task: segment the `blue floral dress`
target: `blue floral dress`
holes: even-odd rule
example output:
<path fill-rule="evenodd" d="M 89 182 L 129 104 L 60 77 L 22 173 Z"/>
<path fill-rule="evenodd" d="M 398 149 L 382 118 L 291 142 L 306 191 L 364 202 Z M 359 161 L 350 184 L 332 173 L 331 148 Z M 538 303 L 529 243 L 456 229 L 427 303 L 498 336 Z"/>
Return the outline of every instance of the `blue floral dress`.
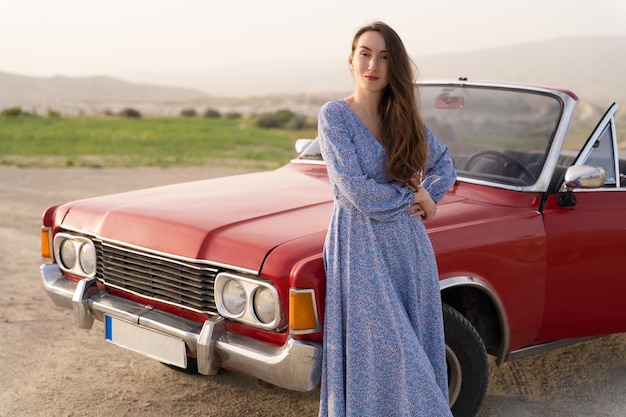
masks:
<path fill-rule="evenodd" d="M 357 115 L 343 100 L 326 103 L 321 109 L 318 124 L 321 152 L 326 163 L 334 195 L 334 208 L 324 250 L 327 285 L 324 331 L 324 351 L 319 415 L 337 417 L 452 416 L 449 409 L 442 312 L 436 260 L 430 240 L 420 217 L 410 217 L 406 209 L 414 202 L 414 190 L 386 180 L 385 170 L 386 152 Z M 456 175 L 446 147 L 427 129 L 429 155 L 421 184 L 438 203 L 454 183 Z"/>

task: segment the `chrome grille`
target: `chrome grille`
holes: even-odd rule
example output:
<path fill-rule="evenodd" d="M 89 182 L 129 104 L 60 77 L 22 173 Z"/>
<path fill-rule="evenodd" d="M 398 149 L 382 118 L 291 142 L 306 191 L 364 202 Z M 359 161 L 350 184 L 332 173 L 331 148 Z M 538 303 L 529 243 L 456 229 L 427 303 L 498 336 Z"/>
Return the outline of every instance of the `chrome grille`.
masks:
<path fill-rule="evenodd" d="M 219 271 L 217 267 L 198 262 L 192 262 L 173 259 L 96 240 L 94 243 L 96 248 L 97 262 L 96 278 L 108 286 L 124 290 L 145 297 L 200 312 L 213 314 L 217 313 L 214 296 L 214 280 Z"/>

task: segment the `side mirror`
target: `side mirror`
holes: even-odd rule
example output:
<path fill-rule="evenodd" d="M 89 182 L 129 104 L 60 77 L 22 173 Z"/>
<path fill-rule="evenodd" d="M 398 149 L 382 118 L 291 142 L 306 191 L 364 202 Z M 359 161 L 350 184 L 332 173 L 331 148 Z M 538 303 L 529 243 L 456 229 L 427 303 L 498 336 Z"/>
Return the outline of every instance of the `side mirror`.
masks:
<path fill-rule="evenodd" d="M 306 139 L 302 138 L 296 140 L 295 145 L 296 152 L 299 154 L 303 152 L 313 141 L 313 139 Z"/>
<path fill-rule="evenodd" d="M 602 187 L 605 183 L 606 175 L 604 169 L 600 167 L 583 166 L 570 166 L 566 171 L 564 180 L 567 191 L 558 197 L 558 205 L 565 207 L 572 207 L 576 205 L 576 198 L 573 192 L 574 188 L 597 188 Z"/>
<path fill-rule="evenodd" d="M 564 180 L 567 188 L 570 191 L 575 188 L 597 188 L 601 187 L 605 184 L 606 176 L 604 169 L 600 167 L 583 166 L 570 166 L 566 171 Z"/>

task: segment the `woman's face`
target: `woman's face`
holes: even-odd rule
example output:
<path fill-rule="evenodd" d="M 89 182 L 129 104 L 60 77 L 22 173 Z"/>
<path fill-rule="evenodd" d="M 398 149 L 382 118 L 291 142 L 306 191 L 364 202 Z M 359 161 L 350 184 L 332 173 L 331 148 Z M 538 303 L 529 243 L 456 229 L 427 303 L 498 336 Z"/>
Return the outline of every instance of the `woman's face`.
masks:
<path fill-rule="evenodd" d="M 367 91 L 378 91 L 383 89 L 387 86 L 388 82 L 387 68 L 388 64 L 386 46 L 383 36 L 378 31 L 367 31 L 360 36 L 357 41 L 356 47 L 349 59 L 349 64 L 356 80 L 357 88 L 361 88 Z"/>

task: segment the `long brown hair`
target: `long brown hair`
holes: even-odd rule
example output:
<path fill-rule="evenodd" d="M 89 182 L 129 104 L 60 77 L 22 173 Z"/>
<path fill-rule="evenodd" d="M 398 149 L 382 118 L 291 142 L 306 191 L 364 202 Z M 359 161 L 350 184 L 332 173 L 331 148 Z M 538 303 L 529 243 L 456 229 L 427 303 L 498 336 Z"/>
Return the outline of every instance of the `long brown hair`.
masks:
<path fill-rule="evenodd" d="M 379 113 L 381 117 L 381 142 L 387 153 L 386 173 L 389 179 L 405 185 L 410 183 L 410 178 L 422 172 L 428 155 L 425 130 L 417 104 L 418 94 L 414 85 L 414 64 L 408 55 L 402 41 L 396 32 L 389 26 L 382 22 L 377 21 L 360 28 L 355 34 L 352 45 L 352 54 L 354 54 L 359 37 L 364 33 L 370 31 L 379 32 L 383 37 L 386 44 L 388 67 L 388 84 L 385 88 L 379 106 Z"/>

